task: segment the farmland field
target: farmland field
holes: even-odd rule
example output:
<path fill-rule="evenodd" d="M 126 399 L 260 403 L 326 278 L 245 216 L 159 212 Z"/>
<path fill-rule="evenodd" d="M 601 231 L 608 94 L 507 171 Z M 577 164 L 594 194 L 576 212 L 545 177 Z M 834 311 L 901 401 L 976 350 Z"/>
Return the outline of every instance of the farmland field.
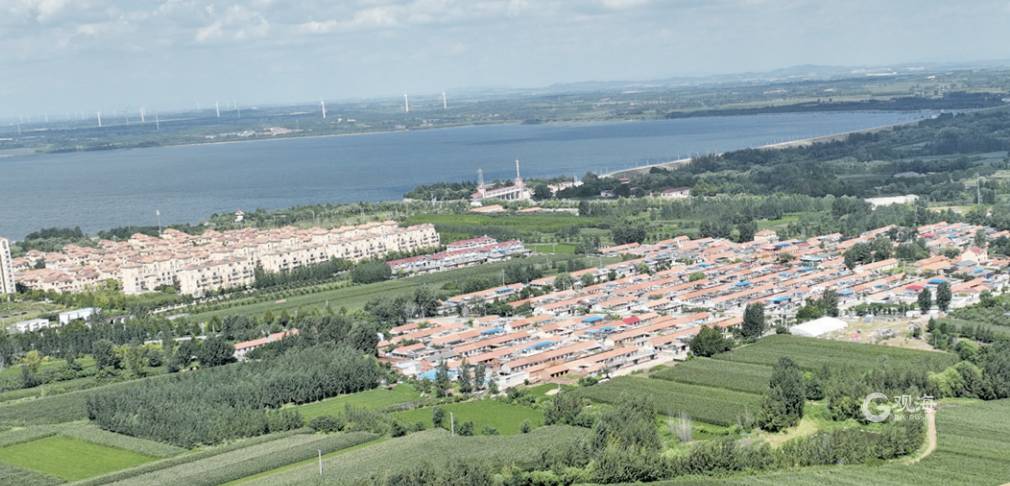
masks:
<path fill-rule="evenodd" d="M 254 486 L 353 484 L 356 480 L 367 478 L 374 474 L 391 473 L 418 467 L 427 463 L 437 466 L 454 461 L 463 461 L 475 463 L 508 464 L 522 465 L 536 461 L 543 452 L 554 450 L 588 436 L 589 429 L 559 426 L 536 429 L 530 433 L 503 437 L 497 436 L 451 437 L 449 432 L 441 429 L 423 431 L 322 460 L 324 473 L 321 477 L 314 463 L 255 479 L 243 484 Z"/>
<path fill-rule="evenodd" d="M 824 363 L 830 367 L 845 367 L 858 370 L 866 370 L 883 367 L 890 363 L 919 367 L 931 371 L 940 371 L 956 363 L 958 359 L 956 355 L 938 352 L 915 350 L 877 345 L 809 338 L 787 335 L 771 335 L 760 339 L 757 343 L 716 355 L 714 359 L 772 366 L 780 357 L 789 356 L 802 368 L 808 370 L 819 369 Z"/>
<path fill-rule="evenodd" d="M 58 477 L 27 469 L 0 461 L 0 484 L 7 485 L 30 486 L 51 486 L 66 482 Z"/>
<path fill-rule="evenodd" d="M 212 486 L 277 468 L 289 464 L 316 457 L 319 449 L 324 454 L 353 446 L 376 439 L 376 435 L 368 433 L 350 433 L 329 435 L 311 434 L 298 434 L 243 448 L 195 461 L 138 475 L 109 484 L 117 486 L 146 485 Z"/>
<path fill-rule="evenodd" d="M 378 409 L 419 400 L 422 396 L 409 385 L 405 384 L 400 384 L 390 390 L 380 388 L 351 394 L 343 395 L 329 399 L 299 406 L 298 411 L 306 421 L 323 415 L 343 415 L 346 403 L 359 408 Z"/>
<path fill-rule="evenodd" d="M 1005 459 L 1010 456 L 1010 421 L 1004 419 L 1010 415 L 1010 399 L 987 402 L 977 402 L 941 408 L 937 412 L 938 446 L 933 453 L 914 464 L 888 464 L 876 466 L 846 466 L 820 467 L 732 478 L 689 478 L 653 483 L 657 486 L 703 485 L 708 486 L 722 485 L 859 486 L 863 485 L 896 486 L 998 485 L 1010 482 L 1010 467 Z"/>
<path fill-rule="evenodd" d="M 702 358 L 698 358 L 677 364 L 672 367 L 650 374 L 651 378 L 673 381 L 683 383 L 722 388 L 750 393 L 761 394 L 767 390 L 772 371 L 769 366 Z"/>
<path fill-rule="evenodd" d="M 680 383 L 662 380 L 632 377 L 618 377 L 607 382 L 573 392 L 594 402 L 612 404 L 616 403 L 625 396 L 642 396 L 651 397 L 655 404 L 657 412 L 669 415 L 675 415 L 683 412 L 689 414 L 693 420 L 724 426 L 735 425 L 740 418 L 755 416 L 760 408 L 761 397 L 750 393 Z"/>
<path fill-rule="evenodd" d="M 0 449 L 0 461 L 5 462 L 28 469 L 45 473 L 71 481 L 97 476 L 105 473 L 135 466 L 156 460 L 156 458 L 129 451 L 102 446 L 60 436 L 53 436 L 22 443 Z"/>
<path fill-rule="evenodd" d="M 446 426 L 449 427 L 449 412 L 454 413 L 457 430 L 461 423 L 468 421 L 474 422 L 474 433 L 479 435 L 485 426 L 495 427 L 503 436 L 520 433 L 521 424 L 527 419 L 533 427 L 542 426 L 544 419 L 543 413 L 538 410 L 491 400 L 477 401 L 452 404 L 440 406 L 446 413 Z M 424 408 L 395 413 L 391 415 L 408 423 L 423 422 L 428 429 L 433 426 L 431 422 L 432 408 Z"/>

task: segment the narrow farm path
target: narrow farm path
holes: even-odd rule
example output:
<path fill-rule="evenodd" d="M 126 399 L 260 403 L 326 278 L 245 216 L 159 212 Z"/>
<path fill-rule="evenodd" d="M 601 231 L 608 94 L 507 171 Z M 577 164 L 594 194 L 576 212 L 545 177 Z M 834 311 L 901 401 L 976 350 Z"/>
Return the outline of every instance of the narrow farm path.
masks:
<path fill-rule="evenodd" d="M 933 409 L 927 409 L 928 439 L 928 445 L 921 455 L 920 455 L 911 462 L 915 463 L 928 456 L 935 450 L 937 443 L 937 436 L 935 416 L 937 410 Z"/>

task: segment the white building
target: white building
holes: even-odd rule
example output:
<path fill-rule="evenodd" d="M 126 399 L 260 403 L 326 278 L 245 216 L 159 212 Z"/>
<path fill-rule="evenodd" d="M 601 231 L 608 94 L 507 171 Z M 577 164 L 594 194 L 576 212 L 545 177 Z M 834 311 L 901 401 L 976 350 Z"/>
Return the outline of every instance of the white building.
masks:
<path fill-rule="evenodd" d="M 59 321 L 61 325 L 65 325 L 74 320 L 79 320 L 77 319 L 85 320 L 94 314 L 101 312 L 101 308 L 94 308 L 90 307 L 61 312 L 59 315 Z"/>
<path fill-rule="evenodd" d="M 9 243 L 7 239 L 0 237 L 0 295 L 14 294 L 15 290 L 15 285 L 13 267 Z"/>
<path fill-rule="evenodd" d="M 17 322 L 10 325 L 7 329 L 9 333 L 21 333 L 49 328 L 50 324 L 48 320 L 40 318 Z"/>

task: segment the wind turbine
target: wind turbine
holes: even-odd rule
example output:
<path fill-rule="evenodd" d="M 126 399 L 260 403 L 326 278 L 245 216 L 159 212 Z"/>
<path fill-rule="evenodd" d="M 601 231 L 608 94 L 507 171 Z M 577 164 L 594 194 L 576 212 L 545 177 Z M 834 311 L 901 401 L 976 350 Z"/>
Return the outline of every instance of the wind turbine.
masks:
<path fill-rule="evenodd" d="M 140 110 L 141 118 L 141 122 L 144 123 L 145 121 L 145 111 L 144 107 L 141 107 Z"/>
<path fill-rule="evenodd" d="M 321 99 L 320 102 L 322 113 L 322 118 L 325 119 L 326 119 L 326 111 L 325 104 L 324 100 Z"/>
<path fill-rule="evenodd" d="M 97 112 L 96 113 L 98 122 L 98 126 L 101 128 L 102 127 L 101 118 L 100 119 L 101 112 L 99 111 Z"/>
<path fill-rule="evenodd" d="M 160 131 L 160 123 L 158 117 L 158 115 L 156 109 L 154 111 L 156 118 L 156 130 Z"/>
<path fill-rule="evenodd" d="M 405 112 L 409 112 L 409 106 L 407 94 L 405 92 L 404 96 L 405 102 Z"/>
<path fill-rule="evenodd" d="M 447 109 L 446 95 L 444 91 L 442 92 L 443 102 L 443 109 Z"/>
<path fill-rule="evenodd" d="M 219 106 L 218 102 L 215 102 L 215 106 L 217 118 L 220 118 L 220 115 Z"/>

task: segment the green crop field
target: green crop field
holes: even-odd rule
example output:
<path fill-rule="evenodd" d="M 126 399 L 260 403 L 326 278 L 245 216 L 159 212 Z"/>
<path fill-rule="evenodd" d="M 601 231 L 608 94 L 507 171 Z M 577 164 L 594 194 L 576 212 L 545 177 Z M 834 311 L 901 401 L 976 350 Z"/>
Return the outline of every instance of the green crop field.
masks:
<path fill-rule="evenodd" d="M 540 213 L 512 213 L 490 214 L 418 214 L 407 219 L 405 223 L 410 225 L 428 223 L 439 225 L 464 226 L 484 226 L 513 229 L 523 234 L 531 234 L 535 232 L 546 233 L 554 233 L 573 226 L 592 227 L 599 225 L 601 218 L 580 217 L 575 214 L 566 212 L 550 213 Z"/>
<path fill-rule="evenodd" d="M 454 414 L 457 430 L 461 423 L 469 421 L 474 422 L 474 433 L 479 435 L 485 426 L 495 427 L 502 435 L 518 434 L 523 422 L 528 420 L 533 428 L 542 425 L 544 420 L 543 412 L 525 407 L 492 400 L 479 401 L 450 404 L 441 407 L 446 413 L 445 427 L 449 427 L 449 413 Z M 429 428 L 433 426 L 431 420 L 432 408 L 424 408 L 394 413 L 393 416 L 409 423 L 422 422 Z"/>
<path fill-rule="evenodd" d="M 576 246 L 575 245 L 559 243 L 560 244 L 543 244 L 527 245 L 527 247 L 537 252 L 544 253 L 573 254 L 575 253 Z"/>
<path fill-rule="evenodd" d="M 297 411 L 307 420 L 324 415 L 343 415 L 345 408 L 347 404 L 357 407 L 372 409 L 378 409 L 419 400 L 422 396 L 409 385 L 405 384 L 399 384 L 391 390 L 381 388 L 340 396 L 325 400 L 299 406 Z"/>
<path fill-rule="evenodd" d="M 254 486 L 354 484 L 353 482 L 376 474 L 389 473 L 415 468 L 428 463 L 438 466 L 457 461 L 502 465 L 509 464 L 530 464 L 537 460 L 541 454 L 572 443 L 588 436 L 590 430 L 563 426 L 536 429 L 530 433 L 510 436 L 495 436 L 453 437 L 446 431 L 441 429 L 429 430 L 390 440 L 323 460 L 324 475 L 320 476 L 318 466 L 313 463 L 254 479 L 243 484 Z"/>
<path fill-rule="evenodd" d="M 611 404 L 618 402 L 622 397 L 641 396 L 651 397 L 655 404 L 657 412 L 669 415 L 687 413 L 693 420 L 718 425 L 727 426 L 736 424 L 738 419 L 755 416 L 760 408 L 761 397 L 753 394 L 724 389 L 686 384 L 662 380 L 632 377 L 619 377 L 591 387 L 579 389 L 573 392 L 593 402 Z"/>
<path fill-rule="evenodd" d="M 652 483 L 657 486 L 673 486 L 696 485 L 700 486 L 733 485 L 859 486 L 863 485 L 886 486 L 926 486 L 971 485 L 988 486 L 1004 484 L 1010 481 L 1010 466 L 1005 458 L 1010 457 L 1010 422 L 1004 419 L 1010 415 L 1010 399 L 988 402 L 977 402 L 941 408 L 937 412 L 938 446 L 933 453 L 914 464 L 895 463 L 875 466 L 863 465 L 807 468 L 775 473 L 750 475 L 732 478 L 688 478 Z"/>
<path fill-rule="evenodd" d="M 772 371 L 770 366 L 710 359 L 706 358 L 698 358 L 677 364 L 673 366 L 651 374 L 651 378 L 705 386 L 722 388 L 750 393 L 760 394 L 766 391 Z"/>
<path fill-rule="evenodd" d="M 278 468 L 290 464 L 313 458 L 321 451 L 325 454 L 374 440 L 378 437 L 373 434 L 360 432 L 356 433 L 327 435 L 317 434 L 298 434 L 242 448 L 214 456 L 145 473 L 108 483 L 117 486 L 148 485 L 213 486 Z"/>
<path fill-rule="evenodd" d="M 61 436 L 53 436 L 18 444 L 0 449 L 0 461 L 59 477 L 71 481 L 88 478 L 110 472 L 135 466 L 156 460 L 156 458 L 129 451 L 107 447 Z"/>
<path fill-rule="evenodd" d="M 895 347 L 784 335 L 771 335 L 761 339 L 756 343 L 714 356 L 714 359 L 772 366 L 779 358 L 787 356 L 794 360 L 801 368 L 809 370 L 819 369 L 824 363 L 830 367 L 844 367 L 856 370 L 866 370 L 885 367 L 889 364 L 895 364 L 919 367 L 932 371 L 940 371 L 956 363 L 958 359 L 956 355 L 939 352 L 915 350 Z"/>
<path fill-rule="evenodd" d="M 274 315 L 286 310 L 293 314 L 300 306 L 307 309 L 315 307 L 322 309 L 328 301 L 333 309 L 338 309 L 342 306 L 351 309 L 361 308 L 370 300 L 381 294 L 398 295 L 412 292 L 415 288 L 427 285 L 434 289 L 441 289 L 444 284 L 451 282 L 461 282 L 473 277 L 492 277 L 500 279 L 501 271 L 508 265 L 517 262 L 523 264 L 546 265 L 551 255 L 529 257 L 512 261 L 492 263 L 447 271 L 396 279 L 365 285 L 353 285 L 332 290 L 313 292 L 312 288 L 298 289 L 307 293 L 300 295 L 281 296 L 275 295 L 266 300 L 258 301 L 253 297 L 224 303 L 226 308 L 192 314 L 188 319 L 197 322 L 204 322 L 215 316 L 242 315 L 260 317 L 269 309 Z M 283 299 L 282 303 L 276 302 Z"/>
<path fill-rule="evenodd" d="M 51 486 L 64 483 L 65 481 L 58 477 L 27 469 L 0 461 L 0 484 L 6 485 L 29 486 Z"/>

